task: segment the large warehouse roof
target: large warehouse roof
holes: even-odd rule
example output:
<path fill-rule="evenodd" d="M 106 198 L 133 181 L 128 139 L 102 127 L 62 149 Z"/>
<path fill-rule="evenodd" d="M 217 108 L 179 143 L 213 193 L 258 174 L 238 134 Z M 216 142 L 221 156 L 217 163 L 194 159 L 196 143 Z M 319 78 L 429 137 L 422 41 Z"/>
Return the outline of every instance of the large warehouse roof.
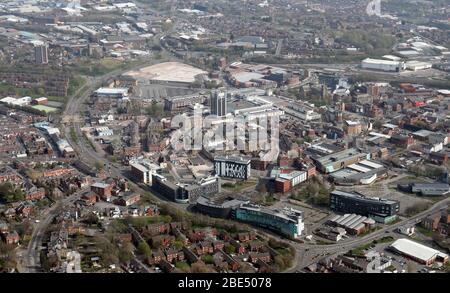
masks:
<path fill-rule="evenodd" d="M 390 247 L 401 253 L 405 254 L 424 261 L 424 262 L 428 262 L 437 256 L 443 258 L 447 258 L 449 256 L 439 251 L 421 244 L 407 239 L 400 239 L 393 243 Z"/>

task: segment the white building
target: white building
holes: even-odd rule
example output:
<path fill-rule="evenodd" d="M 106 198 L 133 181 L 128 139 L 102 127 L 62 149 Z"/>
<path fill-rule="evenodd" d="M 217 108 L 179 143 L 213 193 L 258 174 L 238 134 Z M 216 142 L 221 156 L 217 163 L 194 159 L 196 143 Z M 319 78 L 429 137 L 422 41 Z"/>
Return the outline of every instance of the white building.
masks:
<path fill-rule="evenodd" d="M 384 60 L 380 59 L 376 59 L 366 58 L 368 59 L 364 59 L 361 63 L 361 67 L 364 69 L 368 69 L 386 71 L 395 72 L 399 72 L 405 69 L 405 65 L 404 62 L 398 61 Z"/>
<path fill-rule="evenodd" d="M 427 265 L 432 265 L 435 261 L 446 262 L 448 261 L 448 255 L 432 248 L 416 242 L 412 241 L 408 239 L 398 239 L 388 247 L 392 250 L 396 252 L 411 258 L 418 262 Z"/>
<path fill-rule="evenodd" d="M 418 61 L 407 61 L 405 65 L 407 70 L 415 71 L 428 69 L 432 68 L 432 64 L 430 63 Z"/>
<path fill-rule="evenodd" d="M 98 89 L 93 93 L 95 93 L 97 97 L 101 97 L 118 98 L 124 98 L 128 96 L 128 94 L 129 88 L 103 88 L 103 87 Z"/>
<path fill-rule="evenodd" d="M 281 174 L 280 173 L 279 178 L 285 179 L 290 181 L 292 186 L 293 187 L 307 180 L 307 172 L 303 171 L 293 171 L 293 172 L 286 174 Z"/>
<path fill-rule="evenodd" d="M 225 156 L 227 157 L 214 157 L 214 164 L 215 172 L 218 176 L 231 178 L 242 179 L 247 180 L 250 176 L 250 172 L 251 168 L 250 165 L 251 161 L 250 159 L 246 159 L 239 157 L 231 157 Z"/>

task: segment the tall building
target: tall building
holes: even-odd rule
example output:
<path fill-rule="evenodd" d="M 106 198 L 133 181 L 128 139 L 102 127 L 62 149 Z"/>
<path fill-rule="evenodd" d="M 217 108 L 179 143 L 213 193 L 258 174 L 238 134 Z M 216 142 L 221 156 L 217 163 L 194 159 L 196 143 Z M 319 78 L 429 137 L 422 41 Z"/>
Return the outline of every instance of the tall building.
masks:
<path fill-rule="evenodd" d="M 42 45 L 35 46 L 35 60 L 37 64 L 48 64 L 48 45 L 44 45 L 46 44 Z"/>
<path fill-rule="evenodd" d="M 227 113 L 227 92 L 215 91 L 211 93 L 211 114 L 219 116 L 225 116 Z"/>

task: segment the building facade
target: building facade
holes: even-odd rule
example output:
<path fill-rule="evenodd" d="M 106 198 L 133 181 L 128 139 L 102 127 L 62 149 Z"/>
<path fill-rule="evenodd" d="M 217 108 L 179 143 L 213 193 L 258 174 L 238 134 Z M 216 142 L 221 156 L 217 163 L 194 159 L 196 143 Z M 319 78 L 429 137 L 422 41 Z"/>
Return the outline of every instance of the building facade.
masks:
<path fill-rule="evenodd" d="M 215 174 L 221 177 L 233 178 L 246 180 L 250 177 L 251 169 L 251 159 L 246 159 L 239 157 L 215 157 L 214 162 Z"/>
<path fill-rule="evenodd" d="M 335 190 L 330 193 L 330 209 L 336 212 L 345 213 L 353 213 L 371 218 L 378 222 L 385 223 L 393 221 L 399 211 L 400 206 L 398 201 L 389 200 L 378 198 L 370 198 L 356 193 L 352 193 Z"/>
<path fill-rule="evenodd" d="M 271 210 L 252 205 L 242 205 L 242 206 L 233 210 L 233 218 L 236 220 L 248 223 L 272 230 L 277 233 L 293 238 L 299 238 L 302 234 L 304 230 L 303 213 L 300 211 L 293 209 Z"/>

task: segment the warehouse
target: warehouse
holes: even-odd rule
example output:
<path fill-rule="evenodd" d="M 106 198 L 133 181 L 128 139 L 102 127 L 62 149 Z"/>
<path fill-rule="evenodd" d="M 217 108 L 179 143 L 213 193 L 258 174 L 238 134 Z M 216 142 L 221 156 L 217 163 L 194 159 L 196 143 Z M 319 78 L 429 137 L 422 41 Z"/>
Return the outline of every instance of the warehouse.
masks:
<path fill-rule="evenodd" d="M 399 239 L 389 246 L 389 249 L 397 253 L 401 254 L 414 260 L 418 262 L 426 265 L 430 265 L 437 261 L 444 263 L 448 261 L 448 255 L 437 250 L 407 239 Z"/>
<path fill-rule="evenodd" d="M 406 69 L 413 71 L 423 70 L 432 68 L 432 64 L 431 63 L 416 61 L 409 61 L 407 62 L 406 63 Z"/>
<path fill-rule="evenodd" d="M 376 59 L 367 58 L 362 61 L 361 66 L 364 69 L 369 69 L 394 72 L 399 72 L 405 69 L 405 65 L 403 62 L 399 61 L 392 61 L 388 60 Z"/>
<path fill-rule="evenodd" d="M 341 216 L 339 215 L 336 216 L 329 221 L 329 223 L 331 226 L 344 228 L 347 233 L 351 235 L 358 235 L 370 229 L 374 228 L 375 224 L 374 220 L 367 217 L 355 214 L 346 214 Z"/>
<path fill-rule="evenodd" d="M 128 96 L 128 93 L 129 89 L 127 88 L 100 88 L 93 93 L 98 97 L 121 98 L 123 98 Z"/>

